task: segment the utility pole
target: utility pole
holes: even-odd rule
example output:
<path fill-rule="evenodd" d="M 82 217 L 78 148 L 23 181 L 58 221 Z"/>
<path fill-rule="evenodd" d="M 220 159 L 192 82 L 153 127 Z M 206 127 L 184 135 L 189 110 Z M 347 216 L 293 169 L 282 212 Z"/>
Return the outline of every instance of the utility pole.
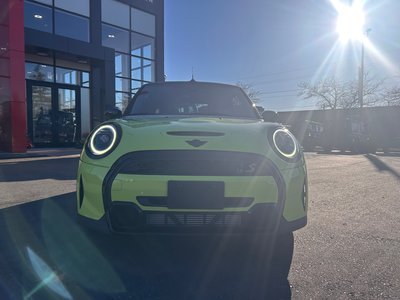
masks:
<path fill-rule="evenodd" d="M 359 91 L 358 95 L 360 108 L 363 108 L 364 103 L 363 99 L 364 93 L 364 44 L 365 38 L 367 38 L 369 33 L 371 30 L 371 28 L 368 28 L 362 38 L 361 51 L 361 61 L 359 71 Z"/>

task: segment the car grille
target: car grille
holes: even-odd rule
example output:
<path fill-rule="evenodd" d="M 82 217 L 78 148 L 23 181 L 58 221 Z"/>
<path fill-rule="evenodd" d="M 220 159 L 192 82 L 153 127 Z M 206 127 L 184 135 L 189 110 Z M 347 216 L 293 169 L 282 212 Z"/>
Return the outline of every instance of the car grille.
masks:
<path fill-rule="evenodd" d="M 151 213 L 146 215 L 146 225 L 153 226 L 237 226 L 242 225 L 242 217 L 239 213 L 234 214 L 224 213 L 225 214 L 202 213 Z"/>
<path fill-rule="evenodd" d="M 156 175 L 196 176 L 272 176 L 270 167 L 266 162 L 264 156 L 258 154 L 237 152 L 225 151 L 193 150 L 163 150 L 161 151 L 140 151 L 131 153 L 126 156 L 123 164 L 119 172 L 123 174 Z"/>

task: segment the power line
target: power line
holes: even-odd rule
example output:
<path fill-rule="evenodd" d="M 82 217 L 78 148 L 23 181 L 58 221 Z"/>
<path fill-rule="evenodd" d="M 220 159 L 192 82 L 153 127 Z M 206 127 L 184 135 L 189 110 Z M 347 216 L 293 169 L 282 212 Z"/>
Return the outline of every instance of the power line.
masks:
<path fill-rule="evenodd" d="M 307 78 L 308 78 L 309 80 L 310 76 L 298 76 L 300 77 L 288 78 L 282 79 L 278 79 L 266 81 L 262 81 L 252 84 L 254 85 L 258 85 L 270 83 L 280 82 L 284 82 L 296 80 Z"/>
<path fill-rule="evenodd" d="M 283 93 L 290 92 L 299 91 L 302 89 L 290 89 L 292 90 L 287 90 L 273 91 L 261 92 L 260 95 L 266 95 L 270 94 Z"/>
<path fill-rule="evenodd" d="M 265 98 L 261 98 L 264 99 L 279 98 L 292 97 L 296 97 L 299 95 L 295 94 L 293 95 L 276 95 L 268 96 Z"/>
<path fill-rule="evenodd" d="M 239 78 L 242 79 L 246 79 L 257 78 L 268 77 L 277 75 L 290 73 L 297 72 L 301 70 L 315 69 L 319 66 L 315 66 L 311 67 L 311 66 L 309 67 L 297 68 L 295 69 L 278 72 L 272 73 L 264 73 L 251 76 L 241 77 Z"/>

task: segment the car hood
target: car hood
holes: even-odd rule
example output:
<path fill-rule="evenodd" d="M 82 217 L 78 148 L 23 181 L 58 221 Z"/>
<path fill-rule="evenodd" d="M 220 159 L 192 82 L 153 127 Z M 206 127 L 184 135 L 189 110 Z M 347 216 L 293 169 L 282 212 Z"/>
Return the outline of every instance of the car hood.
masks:
<path fill-rule="evenodd" d="M 188 118 L 166 117 L 159 117 L 155 118 L 131 118 L 118 120 L 118 123 L 124 127 L 124 133 L 134 139 L 140 139 L 145 149 L 154 148 L 158 149 L 167 148 L 188 148 L 210 149 L 223 150 L 227 149 L 243 151 L 247 148 L 252 151 L 260 147 L 265 150 L 268 128 L 274 127 L 278 124 L 265 123 L 260 120 L 254 120 L 222 118 Z M 192 146 L 186 142 L 195 140 L 206 142 L 201 146 Z"/>
<path fill-rule="evenodd" d="M 239 134 L 242 130 L 247 131 L 257 131 L 265 127 L 264 124 L 271 124 L 258 120 L 225 118 L 199 117 L 195 118 L 173 117 L 152 117 L 146 116 L 148 117 L 129 117 L 117 120 L 119 124 L 130 128 L 137 132 L 145 131 L 146 133 L 155 132 L 188 131 L 208 132 L 234 133 Z"/>
<path fill-rule="evenodd" d="M 126 153 L 137 151 L 166 150 L 207 150 L 234 151 L 255 153 L 268 156 L 274 152 L 268 142 L 267 133 L 280 125 L 275 123 L 269 123 L 258 120 L 204 117 L 200 118 L 187 118 L 156 116 L 152 117 L 137 116 L 139 117 L 127 117 L 112 121 L 120 125 L 122 130 L 122 138 L 117 148 L 109 155 L 104 159 L 96 160 L 96 164 L 107 164 L 111 163 Z M 83 160 L 89 159 L 84 155 L 82 155 Z"/>

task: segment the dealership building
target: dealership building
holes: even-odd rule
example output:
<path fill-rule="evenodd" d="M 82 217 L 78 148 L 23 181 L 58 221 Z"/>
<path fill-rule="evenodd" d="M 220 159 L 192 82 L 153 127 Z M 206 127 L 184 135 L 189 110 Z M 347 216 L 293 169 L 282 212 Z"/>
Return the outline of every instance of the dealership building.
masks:
<path fill-rule="evenodd" d="M 164 4 L 162 0 L 0 0 L 0 151 L 15 152 L 25 152 L 29 141 L 36 147 L 69 146 L 74 145 L 89 133 L 91 129 L 104 119 L 105 110 L 115 107 L 124 108 L 127 102 L 145 82 L 164 81 Z"/>

